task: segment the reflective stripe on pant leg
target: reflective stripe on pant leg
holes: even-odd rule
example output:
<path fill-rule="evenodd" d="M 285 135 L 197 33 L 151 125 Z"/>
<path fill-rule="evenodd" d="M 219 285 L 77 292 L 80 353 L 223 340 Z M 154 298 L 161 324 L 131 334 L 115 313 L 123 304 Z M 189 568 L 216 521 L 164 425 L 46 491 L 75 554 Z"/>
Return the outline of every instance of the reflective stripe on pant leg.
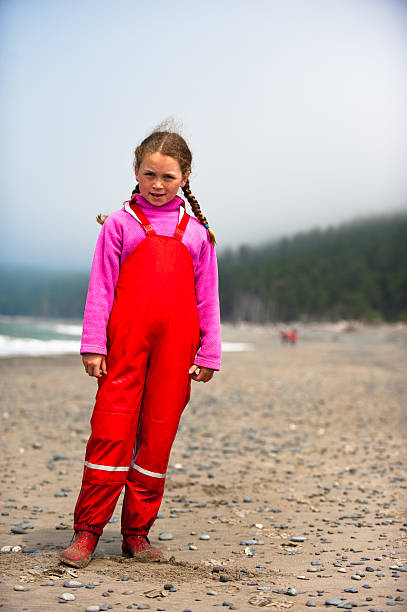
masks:
<path fill-rule="evenodd" d="M 104 527 L 112 515 L 120 493 L 125 483 L 130 465 L 138 421 L 138 413 L 121 415 L 120 413 L 95 410 L 92 417 L 92 433 L 88 443 L 81 490 L 76 504 L 74 516 L 74 528 L 77 532 L 86 527 L 100 535 Z"/>

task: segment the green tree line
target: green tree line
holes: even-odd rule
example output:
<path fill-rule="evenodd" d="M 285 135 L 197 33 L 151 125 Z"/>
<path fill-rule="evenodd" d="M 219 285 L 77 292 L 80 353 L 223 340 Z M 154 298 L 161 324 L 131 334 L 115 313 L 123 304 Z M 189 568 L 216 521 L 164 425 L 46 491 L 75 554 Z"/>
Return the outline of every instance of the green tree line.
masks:
<path fill-rule="evenodd" d="M 220 289 L 223 320 L 236 321 L 244 320 L 256 322 L 306 320 L 336 320 L 342 318 L 394 321 L 407 319 L 407 212 L 392 215 L 372 217 L 321 230 L 315 229 L 259 246 L 243 246 L 237 249 L 224 252 L 220 258 Z"/>
<path fill-rule="evenodd" d="M 0 315 L 17 315 L 50 318 L 82 318 L 86 297 L 89 274 L 85 272 L 59 272 L 52 270 L 40 270 L 35 268 L 10 266 L 0 268 L 0 281 L 1 285 L 0 302 Z"/>
<path fill-rule="evenodd" d="M 257 322 L 305 320 L 335 320 L 341 318 L 394 321 L 407 319 L 407 212 L 392 215 L 371 217 L 323 230 L 315 229 L 270 243 L 253 246 L 242 246 L 236 249 L 219 251 L 220 298 L 222 319 L 226 321 L 248 321 Z M 60 272 L 17 267 L 0 267 L 0 314 L 47 317 L 82 318 L 89 272 Z"/>

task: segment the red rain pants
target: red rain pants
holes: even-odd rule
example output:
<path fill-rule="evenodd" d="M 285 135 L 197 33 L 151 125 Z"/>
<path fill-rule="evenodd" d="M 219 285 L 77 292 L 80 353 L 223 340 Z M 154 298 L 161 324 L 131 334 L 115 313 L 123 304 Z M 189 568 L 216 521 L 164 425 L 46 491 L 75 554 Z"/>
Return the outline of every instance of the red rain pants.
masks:
<path fill-rule="evenodd" d="M 200 338 L 192 259 L 187 247 L 181 242 L 189 217 L 185 212 L 173 237 L 157 236 L 139 206 L 134 203 L 131 207 L 142 224 L 147 236 L 126 259 L 121 268 L 107 331 L 108 341 L 107 374 L 100 379 L 91 424 L 92 432 L 87 445 L 82 486 L 75 509 L 74 520 L 75 531 L 86 530 L 100 535 L 113 512 L 123 485 L 125 489 L 122 513 L 122 531 L 123 535 L 148 533 L 157 515 L 163 494 L 165 478 L 171 447 L 175 437 L 182 412 L 189 400 L 191 379 L 188 371 L 195 358 Z"/>

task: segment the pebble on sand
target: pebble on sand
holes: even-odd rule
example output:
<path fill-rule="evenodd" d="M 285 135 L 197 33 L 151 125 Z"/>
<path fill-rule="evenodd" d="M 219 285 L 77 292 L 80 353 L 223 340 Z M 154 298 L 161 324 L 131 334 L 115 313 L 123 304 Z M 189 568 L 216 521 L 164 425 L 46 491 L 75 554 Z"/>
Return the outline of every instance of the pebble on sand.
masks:
<path fill-rule="evenodd" d="M 74 580 L 65 580 L 63 584 L 64 588 L 78 588 L 86 586 L 82 583 L 78 581 Z"/>
<path fill-rule="evenodd" d="M 297 594 L 297 592 L 295 588 L 291 587 L 290 587 L 286 590 L 286 594 L 292 596 L 296 596 Z"/>
<path fill-rule="evenodd" d="M 159 534 L 159 540 L 164 541 L 168 541 L 173 539 L 173 535 L 171 533 L 163 532 Z"/>
<path fill-rule="evenodd" d="M 14 591 L 28 591 L 29 589 L 29 588 L 23 585 L 17 585 L 13 587 Z"/>
<path fill-rule="evenodd" d="M 11 529 L 11 533 L 20 535 L 25 534 L 27 533 L 26 529 L 18 527 L 12 527 Z"/>
<path fill-rule="evenodd" d="M 60 597 L 61 600 L 66 601 L 73 601 L 76 599 L 74 594 L 68 593 L 63 593 Z"/>

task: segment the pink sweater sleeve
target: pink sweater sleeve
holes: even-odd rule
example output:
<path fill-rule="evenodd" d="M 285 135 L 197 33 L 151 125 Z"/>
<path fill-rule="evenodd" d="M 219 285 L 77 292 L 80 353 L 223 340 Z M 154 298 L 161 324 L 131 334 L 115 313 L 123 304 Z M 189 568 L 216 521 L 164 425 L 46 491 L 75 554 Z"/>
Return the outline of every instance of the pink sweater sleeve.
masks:
<path fill-rule="evenodd" d="M 122 246 L 122 229 L 119 223 L 113 216 L 109 216 L 102 227 L 97 243 L 94 255 L 91 272 L 85 309 L 84 316 L 82 339 L 80 352 L 106 355 L 106 330 L 113 304 L 115 289 L 119 275 Z"/>
<path fill-rule="evenodd" d="M 216 255 L 214 246 L 207 240 L 202 245 L 200 256 L 195 269 L 195 285 L 201 334 L 201 346 L 194 361 L 196 365 L 210 368 L 216 370 L 220 370 L 221 356 L 221 341 L 219 300 L 218 291 L 218 272 Z"/>

